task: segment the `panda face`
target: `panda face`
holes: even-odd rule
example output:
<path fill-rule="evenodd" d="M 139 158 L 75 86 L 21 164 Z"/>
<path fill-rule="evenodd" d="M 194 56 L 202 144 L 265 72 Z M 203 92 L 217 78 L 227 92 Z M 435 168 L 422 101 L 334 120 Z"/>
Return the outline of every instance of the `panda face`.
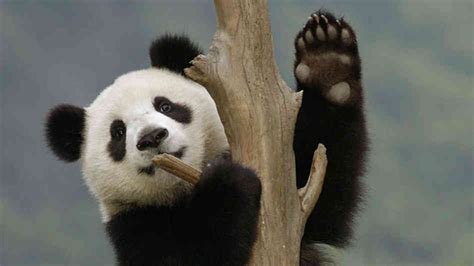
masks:
<path fill-rule="evenodd" d="M 149 51 L 152 68 L 128 73 L 116 79 L 113 84 L 103 90 L 90 106 L 84 108 L 68 104 L 57 105 L 49 113 L 46 121 L 45 132 L 48 145 L 56 156 L 63 161 L 70 162 L 80 160 L 84 178 L 92 194 L 98 199 L 104 222 L 125 208 L 137 205 L 171 205 L 184 193 L 190 193 L 190 185 L 180 179 L 157 168 L 152 163 L 152 157 L 162 153 L 172 154 L 186 163 L 199 169 L 210 160 L 228 150 L 228 142 L 214 102 L 204 87 L 184 77 L 184 69 L 190 66 L 190 61 L 203 52 L 185 36 L 166 35 L 153 42 Z"/>
<path fill-rule="evenodd" d="M 225 151 L 228 147 L 222 124 L 219 118 L 215 104 L 204 87 L 177 74 L 161 69 L 153 68 L 131 72 L 120 77 L 102 92 L 90 106 L 84 109 L 68 106 L 59 107 L 50 114 L 47 126 L 47 134 L 51 148 L 62 160 L 73 161 L 78 156 L 81 160 L 84 177 L 91 191 L 98 199 L 103 207 L 109 203 L 116 202 L 131 204 L 172 204 L 176 194 L 189 189 L 189 185 L 180 179 L 152 165 L 152 157 L 162 153 L 168 153 L 180 158 L 185 162 L 199 169 L 205 161 L 210 159 Z M 78 154 L 69 152 L 67 147 L 73 137 L 80 147 L 76 150 Z M 84 123 L 83 128 L 76 122 L 72 125 L 67 124 L 74 120 Z M 79 137 L 71 131 L 81 131 Z M 65 115 L 63 109 L 69 112 L 69 118 Z"/>

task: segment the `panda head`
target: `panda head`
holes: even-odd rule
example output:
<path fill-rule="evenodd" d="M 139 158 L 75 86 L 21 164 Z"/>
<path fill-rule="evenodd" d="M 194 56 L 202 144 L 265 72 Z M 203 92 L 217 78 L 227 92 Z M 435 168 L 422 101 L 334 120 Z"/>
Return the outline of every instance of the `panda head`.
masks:
<path fill-rule="evenodd" d="M 152 157 L 164 153 L 172 154 L 187 163 L 199 169 L 204 163 L 228 149 L 226 137 L 214 102 L 205 88 L 179 74 L 162 67 L 155 67 L 125 74 L 116 79 L 114 83 L 101 92 L 91 105 L 85 108 L 69 105 L 60 105 L 52 109 L 47 119 L 46 134 L 50 148 L 61 159 L 69 162 L 80 160 L 85 180 L 92 193 L 98 198 L 103 208 L 115 202 L 123 204 L 172 204 L 176 195 L 188 189 L 188 185 L 183 181 L 153 166 Z"/>

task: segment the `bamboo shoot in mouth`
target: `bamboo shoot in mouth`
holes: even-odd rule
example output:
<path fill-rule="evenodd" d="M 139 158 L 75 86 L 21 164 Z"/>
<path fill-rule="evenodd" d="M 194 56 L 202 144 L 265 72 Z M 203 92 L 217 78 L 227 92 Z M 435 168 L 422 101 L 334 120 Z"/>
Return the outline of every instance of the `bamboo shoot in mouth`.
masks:
<path fill-rule="evenodd" d="M 182 179 L 194 185 L 198 183 L 201 175 L 201 171 L 187 164 L 181 160 L 172 155 L 168 154 L 161 154 L 156 156 L 152 160 L 153 164 L 163 170 L 176 176 L 177 177 Z"/>

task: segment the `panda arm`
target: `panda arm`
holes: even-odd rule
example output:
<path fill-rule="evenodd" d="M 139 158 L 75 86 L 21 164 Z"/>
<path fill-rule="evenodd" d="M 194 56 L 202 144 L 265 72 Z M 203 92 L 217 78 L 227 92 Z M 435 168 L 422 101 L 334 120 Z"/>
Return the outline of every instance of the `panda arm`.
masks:
<path fill-rule="evenodd" d="M 257 220 L 259 211 L 261 187 L 259 179 L 253 171 L 229 160 L 223 159 L 218 159 L 205 168 L 198 183 L 191 195 L 184 196 L 177 200 L 173 206 L 148 206 L 130 209 L 114 216 L 106 225 L 108 234 L 114 246 L 118 261 L 120 266 L 131 265 L 245 265 L 249 260 L 252 247 L 256 237 Z"/>
<path fill-rule="evenodd" d="M 297 36 L 295 41 L 296 51 L 295 74 L 297 81 L 297 90 L 304 90 L 302 105 L 298 115 L 295 131 L 294 146 L 296 161 L 298 187 L 302 187 L 306 183 L 310 170 L 313 153 L 319 142 L 327 147 L 328 163 L 324 186 L 317 204 L 307 222 L 304 239 L 310 242 L 315 241 L 342 247 L 349 243 L 352 233 L 352 221 L 357 209 L 362 193 L 360 178 L 364 169 L 364 162 L 368 143 L 363 108 L 360 62 L 356 44 L 355 35 L 351 27 L 342 19 L 337 20 L 334 16 L 329 13 L 320 11 L 312 15 L 303 29 Z"/>
<path fill-rule="evenodd" d="M 188 214 L 194 226 L 195 237 L 201 244 L 200 251 L 204 254 L 212 254 L 212 260 L 208 262 L 213 265 L 245 265 L 250 257 L 250 253 L 255 239 L 260 202 L 261 186 L 259 179 L 253 171 L 227 159 L 222 158 L 212 162 L 204 170 L 201 176 L 201 180 L 196 186 L 193 196 L 189 205 Z"/>

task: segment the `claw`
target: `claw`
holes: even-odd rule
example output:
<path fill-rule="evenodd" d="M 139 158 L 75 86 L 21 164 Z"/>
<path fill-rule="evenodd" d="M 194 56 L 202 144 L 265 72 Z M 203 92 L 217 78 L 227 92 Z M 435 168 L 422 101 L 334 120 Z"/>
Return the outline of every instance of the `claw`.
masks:
<path fill-rule="evenodd" d="M 317 24 L 319 24 L 319 16 L 315 14 L 310 15 L 315 19 Z"/>
<path fill-rule="evenodd" d="M 328 20 L 324 15 L 320 15 L 322 16 L 320 17 L 324 19 L 326 24 L 328 24 Z"/>

